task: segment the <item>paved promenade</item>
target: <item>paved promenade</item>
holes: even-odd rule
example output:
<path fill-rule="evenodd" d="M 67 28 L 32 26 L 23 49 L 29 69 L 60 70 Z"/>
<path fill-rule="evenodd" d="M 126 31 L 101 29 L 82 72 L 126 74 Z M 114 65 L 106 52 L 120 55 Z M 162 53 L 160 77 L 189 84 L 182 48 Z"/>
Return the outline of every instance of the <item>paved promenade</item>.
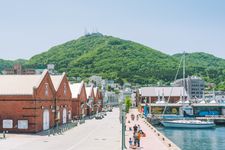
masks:
<path fill-rule="evenodd" d="M 144 119 L 139 117 L 139 119 L 137 122 L 136 117 L 136 116 L 138 113 L 137 109 L 131 109 L 129 114 L 127 114 L 127 120 L 126 124 L 127 128 L 126 135 L 126 144 L 127 148 L 131 150 L 133 148 L 129 148 L 129 138 L 131 137 L 133 141 L 133 127 L 136 123 L 136 125 L 140 125 L 141 129 L 146 135 L 146 137 L 141 137 L 140 148 L 137 149 L 146 150 L 170 150 L 175 149 L 177 150 L 177 148 L 172 148 L 170 147 L 152 130 L 151 129 L 144 121 Z M 133 121 L 131 121 L 131 114 L 134 114 L 135 116 L 135 120 Z M 132 131 L 128 131 L 129 127 L 132 127 Z M 127 122 L 130 121 L 130 123 Z"/>
<path fill-rule="evenodd" d="M 86 120 L 85 123 L 63 133 L 63 135 L 52 136 L 48 137 L 49 136 L 29 135 L 24 135 L 14 134 L 8 135 L 8 139 L 0 140 L 0 150 L 107 150 L 120 150 L 121 140 L 121 126 L 119 122 L 119 112 L 118 108 L 114 108 L 112 112 L 108 112 L 106 117 L 101 120 L 96 120 L 94 119 L 90 120 Z"/>

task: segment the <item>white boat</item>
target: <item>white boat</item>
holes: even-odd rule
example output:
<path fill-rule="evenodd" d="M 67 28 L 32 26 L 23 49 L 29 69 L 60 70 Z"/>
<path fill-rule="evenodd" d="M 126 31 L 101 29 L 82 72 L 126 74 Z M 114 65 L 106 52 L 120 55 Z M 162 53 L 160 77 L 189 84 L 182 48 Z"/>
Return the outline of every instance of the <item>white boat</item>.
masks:
<path fill-rule="evenodd" d="M 172 121 L 161 121 L 161 123 L 162 123 L 164 127 L 171 128 L 186 128 L 186 129 L 190 128 L 194 129 L 193 128 L 199 129 L 208 128 L 213 128 L 215 127 L 215 123 L 213 122 L 208 121 L 194 120 L 174 120 Z"/>

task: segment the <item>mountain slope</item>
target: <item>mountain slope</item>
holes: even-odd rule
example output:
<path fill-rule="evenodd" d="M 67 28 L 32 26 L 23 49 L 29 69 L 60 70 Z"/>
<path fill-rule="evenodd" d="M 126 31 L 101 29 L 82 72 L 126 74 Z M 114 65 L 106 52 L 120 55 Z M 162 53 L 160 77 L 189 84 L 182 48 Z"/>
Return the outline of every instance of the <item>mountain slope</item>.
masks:
<path fill-rule="evenodd" d="M 96 33 L 90 35 L 84 36 L 76 40 L 73 40 L 54 47 L 47 51 L 31 58 L 27 63 L 27 67 L 41 68 L 45 67 L 47 63 L 52 63 L 56 65 L 56 69 L 60 72 L 66 71 L 70 77 L 77 77 L 86 78 L 92 75 L 100 75 L 105 78 L 118 80 L 118 82 L 127 81 L 134 83 L 147 84 L 155 84 L 160 80 L 165 83 L 169 84 L 169 82 L 173 81 L 181 58 L 181 54 L 177 54 L 172 56 L 165 54 L 161 52 L 137 43 L 109 36 L 104 36 L 101 34 Z M 210 82 L 220 83 L 224 81 L 225 77 L 225 60 L 206 53 L 192 53 L 190 54 L 186 54 L 187 66 L 187 75 L 198 75 Z M 180 71 L 178 78 L 182 77 L 182 72 Z"/>
<path fill-rule="evenodd" d="M 49 63 L 52 63 L 56 64 L 56 69 L 61 72 L 64 71 L 68 72 L 69 76 L 73 76 L 88 77 L 95 74 L 100 75 L 106 78 L 120 80 L 122 79 L 130 82 L 145 83 L 156 83 L 159 79 L 167 81 L 171 80 L 175 74 L 175 67 L 177 63 L 176 59 L 175 59 L 168 55 L 164 54 L 160 52 L 137 43 L 116 38 L 109 36 L 104 36 L 100 34 L 91 34 L 93 35 L 85 36 L 80 38 L 52 48 L 48 51 L 44 53 L 35 56 L 30 59 L 28 63 L 29 66 L 37 67 L 41 67 Z M 165 77 L 163 72 L 164 72 L 170 73 Z"/>

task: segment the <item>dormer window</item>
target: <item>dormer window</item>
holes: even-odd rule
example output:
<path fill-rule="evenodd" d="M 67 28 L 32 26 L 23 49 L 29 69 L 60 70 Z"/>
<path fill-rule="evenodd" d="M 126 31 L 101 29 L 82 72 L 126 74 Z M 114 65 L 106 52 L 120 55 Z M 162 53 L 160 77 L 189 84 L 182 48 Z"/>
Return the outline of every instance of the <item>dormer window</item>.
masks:
<path fill-rule="evenodd" d="M 48 83 L 45 83 L 45 96 L 48 96 Z"/>
<path fill-rule="evenodd" d="M 67 91 L 67 87 L 65 82 L 64 84 L 64 96 L 66 96 Z"/>

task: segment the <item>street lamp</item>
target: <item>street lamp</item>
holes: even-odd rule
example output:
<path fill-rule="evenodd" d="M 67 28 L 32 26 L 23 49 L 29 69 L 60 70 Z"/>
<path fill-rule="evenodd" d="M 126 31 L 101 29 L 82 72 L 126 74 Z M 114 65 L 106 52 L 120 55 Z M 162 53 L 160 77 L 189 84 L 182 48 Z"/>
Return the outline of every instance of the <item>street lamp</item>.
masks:
<path fill-rule="evenodd" d="M 122 104 L 122 109 L 121 107 L 122 111 L 121 109 L 122 113 L 122 143 L 121 148 L 122 150 L 127 149 L 125 143 L 125 126 L 126 120 L 125 122 L 126 110 L 126 105 L 124 104 Z"/>
<path fill-rule="evenodd" d="M 84 108 L 85 110 L 84 106 L 85 104 L 84 102 L 81 106 L 82 112 L 82 119 L 84 116 Z"/>
<path fill-rule="evenodd" d="M 90 97 L 88 100 L 87 106 L 89 107 L 89 115 L 92 115 L 92 110 L 93 106 L 92 108 L 93 100 L 93 98 Z M 90 111 L 91 109 L 91 113 Z"/>

